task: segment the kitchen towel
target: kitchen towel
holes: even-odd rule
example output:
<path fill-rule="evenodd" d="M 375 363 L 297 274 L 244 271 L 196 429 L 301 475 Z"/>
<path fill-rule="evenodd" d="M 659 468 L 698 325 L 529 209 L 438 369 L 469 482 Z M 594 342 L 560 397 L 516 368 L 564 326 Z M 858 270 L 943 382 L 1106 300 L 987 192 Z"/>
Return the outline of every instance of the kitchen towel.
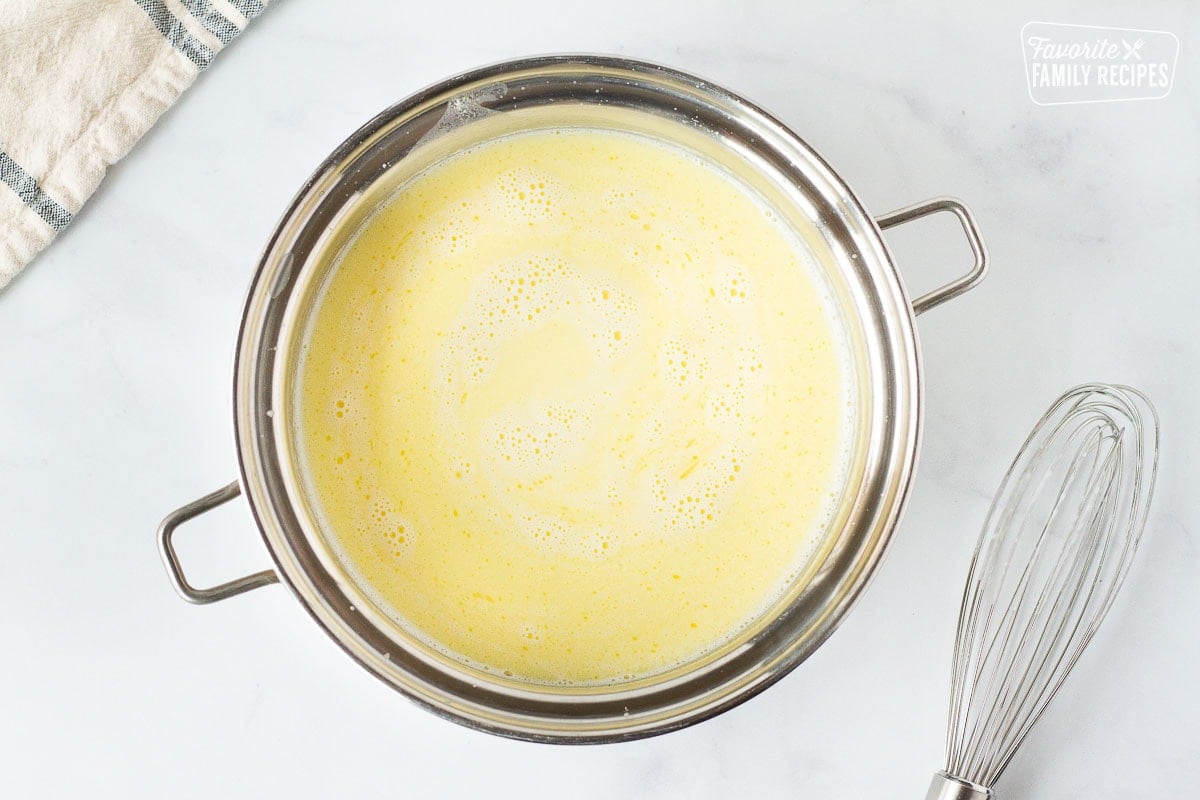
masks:
<path fill-rule="evenodd" d="M 268 0 L 0 0 L 0 289 L 67 226 L 99 184 L 109 166 L 124 156 L 168 107 L 265 6 Z"/>

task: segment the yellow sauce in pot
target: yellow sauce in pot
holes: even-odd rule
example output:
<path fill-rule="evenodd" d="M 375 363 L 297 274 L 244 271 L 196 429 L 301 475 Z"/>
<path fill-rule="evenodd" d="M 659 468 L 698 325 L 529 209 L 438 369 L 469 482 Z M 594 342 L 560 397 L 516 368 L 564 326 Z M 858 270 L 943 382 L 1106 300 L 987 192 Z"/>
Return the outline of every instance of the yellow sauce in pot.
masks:
<path fill-rule="evenodd" d="M 438 649 L 485 669 L 531 681 L 568 684 L 613 682 L 661 671 L 724 643 L 787 588 L 820 540 L 848 458 L 848 365 L 830 301 L 804 246 L 747 187 L 699 157 L 643 136 L 590 129 L 560 129 L 510 135 L 440 161 L 408 182 L 351 238 L 320 295 L 301 346 L 295 420 L 299 465 L 331 548 L 381 609 Z"/>

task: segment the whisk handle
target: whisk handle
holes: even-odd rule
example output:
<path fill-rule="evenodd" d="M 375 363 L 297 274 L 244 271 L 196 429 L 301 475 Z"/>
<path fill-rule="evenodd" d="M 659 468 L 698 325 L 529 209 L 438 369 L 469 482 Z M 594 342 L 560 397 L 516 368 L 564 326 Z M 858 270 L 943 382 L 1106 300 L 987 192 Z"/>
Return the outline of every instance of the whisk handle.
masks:
<path fill-rule="evenodd" d="M 944 771 L 939 771 L 934 775 L 925 800 L 992 800 L 994 795 L 991 789 L 972 782 L 950 775 Z"/>

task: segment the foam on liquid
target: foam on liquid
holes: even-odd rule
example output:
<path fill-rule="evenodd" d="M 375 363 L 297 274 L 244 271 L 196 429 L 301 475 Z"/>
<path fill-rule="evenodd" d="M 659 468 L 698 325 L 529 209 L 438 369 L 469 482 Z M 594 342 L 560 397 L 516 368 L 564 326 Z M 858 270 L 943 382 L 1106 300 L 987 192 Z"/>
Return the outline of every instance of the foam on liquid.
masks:
<path fill-rule="evenodd" d="M 848 360 L 826 291 L 804 246 L 751 191 L 699 157 L 645 137 L 592 129 L 561 129 L 510 135 L 441 161 L 407 183 L 355 234 L 324 286 L 302 346 L 295 416 L 299 460 L 324 528 L 338 555 L 382 610 L 443 651 L 491 671 L 537 682 L 602 684 L 660 671 L 723 643 L 782 593 L 819 541 L 848 459 Z"/>

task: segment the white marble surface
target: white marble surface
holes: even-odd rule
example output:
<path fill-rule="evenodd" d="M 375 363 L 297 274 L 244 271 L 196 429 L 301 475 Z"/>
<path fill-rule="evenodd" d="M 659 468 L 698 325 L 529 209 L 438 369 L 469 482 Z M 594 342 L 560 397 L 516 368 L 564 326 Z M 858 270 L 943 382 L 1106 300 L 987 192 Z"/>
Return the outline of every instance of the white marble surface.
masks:
<path fill-rule="evenodd" d="M 998 480 L 1033 420 L 1063 388 L 1090 379 L 1126 381 L 1145 389 L 1161 409 L 1164 445 L 1158 498 L 1138 560 L 1106 626 L 1000 786 L 1002 797 L 1037 799 L 1185 796 L 1200 782 L 1200 460 L 1197 221 L 1200 217 L 1200 11 L 1182 2 L 1007 3 L 973 7 L 856 2 L 807 10 L 785 3 L 531 3 L 340 4 L 279 0 L 109 177 L 74 225 L 0 297 L 0 796 L 13 797 L 569 797 L 573 798 L 920 797 L 941 759 L 951 644 L 959 594 L 976 533 Z M 744 92 L 794 127 L 841 172 L 876 213 L 939 193 L 962 196 L 975 211 L 995 257 L 992 276 L 979 290 L 921 319 L 928 396 L 926 437 L 914 495 L 892 551 L 860 606 L 813 658 L 769 692 L 716 719 L 658 739 L 611 747 L 557 748 L 517 743 L 470 732 L 417 709 L 360 670 L 323 636 L 284 588 L 273 587 L 209 608 L 188 607 L 169 590 L 152 537 L 162 514 L 234 477 L 229 401 L 230 357 L 243 294 L 259 250 L 296 187 L 335 144 L 378 110 L 446 73 L 535 51 L 612 51 L 673 64 Z M 1175 89 L 1165 101 L 1037 108 L 1026 93 L 1017 33 L 1031 19 L 1170 30 L 1183 42 Z M 182 547 L 199 580 L 222 578 L 267 561 L 244 507 L 235 502 L 190 531 Z M 953 274 L 967 254 L 950 223 L 894 237 L 908 283 L 917 291 Z"/>

